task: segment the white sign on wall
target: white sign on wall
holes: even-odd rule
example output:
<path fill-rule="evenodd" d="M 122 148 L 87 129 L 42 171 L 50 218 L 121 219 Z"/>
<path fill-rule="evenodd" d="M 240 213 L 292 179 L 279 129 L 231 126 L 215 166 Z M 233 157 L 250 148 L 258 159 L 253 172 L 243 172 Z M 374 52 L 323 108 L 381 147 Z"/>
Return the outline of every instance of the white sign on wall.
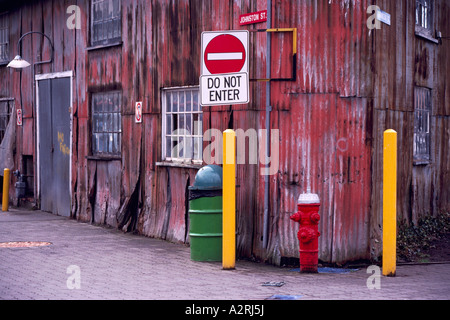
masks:
<path fill-rule="evenodd" d="M 244 104 L 249 102 L 248 51 L 249 32 L 244 30 L 238 31 L 202 32 L 202 53 L 201 66 L 200 91 L 201 105 L 206 106 L 221 105 Z"/>
<path fill-rule="evenodd" d="M 136 102 L 135 109 L 135 122 L 138 123 L 142 123 L 142 102 Z"/>

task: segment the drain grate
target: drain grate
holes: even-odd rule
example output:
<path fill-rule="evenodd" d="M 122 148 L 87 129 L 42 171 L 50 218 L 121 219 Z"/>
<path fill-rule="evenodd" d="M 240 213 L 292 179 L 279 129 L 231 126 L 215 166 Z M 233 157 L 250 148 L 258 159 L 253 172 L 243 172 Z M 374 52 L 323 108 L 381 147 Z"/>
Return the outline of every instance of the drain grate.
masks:
<path fill-rule="evenodd" d="M 47 242 L 27 241 L 17 241 L 13 242 L 0 242 L 0 248 L 22 248 L 37 247 L 48 246 L 52 244 L 53 243 Z"/>
<path fill-rule="evenodd" d="M 266 299 L 267 300 L 298 300 L 302 298 L 304 296 L 300 295 L 287 295 L 275 294 L 277 295 L 272 295 L 272 296 Z"/>
<path fill-rule="evenodd" d="M 283 286 L 285 283 L 283 281 L 279 282 L 273 281 L 269 281 L 271 282 L 265 282 L 261 285 L 264 286 L 280 287 Z"/>

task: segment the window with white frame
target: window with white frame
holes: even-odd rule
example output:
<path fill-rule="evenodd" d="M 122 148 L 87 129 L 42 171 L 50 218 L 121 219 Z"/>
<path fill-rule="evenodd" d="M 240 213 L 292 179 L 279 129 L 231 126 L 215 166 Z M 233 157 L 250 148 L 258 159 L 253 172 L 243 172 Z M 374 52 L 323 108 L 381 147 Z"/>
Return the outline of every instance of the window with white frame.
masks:
<path fill-rule="evenodd" d="M 92 94 L 92 154 L 95 156 L 121 156 L 121 151 L 122 125 L 121 113 L 122 95 L 120 91 L 111 91 Z"/>
<path fill-rule="evenodd" d="M 10 98 L 1 98 L 0 101 L 0 143 L 1 143 L 5 135 L 8 124 L 10 119 L 11 113 L 14 107 L 14 99 Z"/>
<path fill-rule="evenodd" d="M 202 151 L 203 139 L 203 131 L 202 124 L 203 116 L 199 100 L 199 87 L 185 87 L 183 88 L 177 88 L 163 89 L 162 94 L 162 160 L 183 163 L 201 164 L 203 155 Z"/>
<path fill-rule="evenodd" d="M 7 14 L 3 13 L 5 14 L 0 14 L 0 63 L 5 63 L 9 62 L 9 33 L 8 18 Z"/>
<path fill-rule="evenodd" d="M 414 91 L 415 98 L 414 105 L 414 126 L 413 149 L 413 161 L 418 162 L 423 161 L 427 162 L 431 160 L 431 134 L 430 128 L 432 104 L 431 90 L 423 87 L 416 87 Z"/>
<path fill-rule="evenodd" d="M 92 0 L 91 3 L 91 46 L 114 44 L 120 42 L 122 37 L 121 34 L 121 0 Z"/>

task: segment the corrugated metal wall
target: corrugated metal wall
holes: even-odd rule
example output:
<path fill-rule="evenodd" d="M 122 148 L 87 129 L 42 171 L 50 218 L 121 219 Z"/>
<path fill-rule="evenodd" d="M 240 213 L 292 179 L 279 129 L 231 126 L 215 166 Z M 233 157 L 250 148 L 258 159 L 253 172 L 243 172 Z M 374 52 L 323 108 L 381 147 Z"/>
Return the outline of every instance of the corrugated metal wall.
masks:
<path fill-rule="evenodd" d="M 270 235 L 268 249 L 263 249 L 264 177 L 259 174 L 260 165 L 237 165 L 237 242 L 239 256 L 280 263 L 281 257 L 298 257 L 297 225 L 288 219 L 295 210 L 299 194 L 306 191 L 308 181 L 321 198 L 320 257 L 323 261 L 338 262 L 379 257 L 381 241 L 382 132 L 391 127 L 399 132 L 399 216 L 414 222 L 423 214 L 449 208 L 449 83 L 444 76 L 449 73 L 449 41 L 437 46 L 414 37 L 414 0 L 374 2 L 391 15 L 392 26 L 382 25 L 381 30 L 369 30 L 366 25 L 368 1 L 311 1 L 273 1 L 272 27 L 298 29 L 296 81 L 271 83 L 271 128 L 280 130 L 280 165 L 278 173 L 270 177 Z M 199 84 L 201 31 L 264 28 L 265 24 L 239 27 L 239 14 L 267 9 L 266 0 L 170 0 L 150 1 L 122 0 L 122 45 L 92 50 L 89 45 L 89 0 L 76 1 L 82 12 L 80 30 L 69 30 L 65 26 L 69 1 L 28 1 L 19 8 L 10 7 L 10 43 L 15 44 L 22 33 L 32 30 L 39 30 L 51 36 L 55 43 L 55 63 L 37 68 L 39 73 L 74 70 L 72 216 L 79 220 L 113 227 L 175 242 L 188 242 L 187 187 L 193 184 L 197 169 L 186 167 L 180 168 L 157 165 L 161 158 L 161 88 Z M 90 97 L 93 92 L 122 89 L 122 157 L 107 161 L 91 156 L 90 115 Z M 203 129 L 265 129 L 265 82 L 251 82 L 251 104 L 242 106 L 204 107 Z M 413 103 L 414 84 L 433 88 L 433 120 L 432 165 L 412 166 Z M 21 166 L 21 155 L 34 155 L 34 111 L 31 105 L 31 71 L 23 71 L 22 81 L 24 126 L 17 133 L 17 167 Z M 271 77 L 288 77 L 292 69 L 292 39 L 290 33 L 272 33 Z M 266 73 L 266 32 L 252 32 L 250 36 L 250 79 L 264 78 Z M 19 74 L 1 67 L 1 96 L 19 97 Z M 38 51 L 44 59 L 49 56 L 49 45 L 38 36 L 23 41 L 24 56 L 33 56 Z M 450 34 L 448 2 L 436 1 L 436 21 L 443 34 Z M 134 104 L 143 100 L 143 124 L 134 124 Z"/>
<path fill-rule="evenodd" d="M 376 4 L 391 14 L 391 26 L 375 31 L 374 44 L 376 51 L 375 55 L 373 132 L 374 140 L 372 174 L 374 186 L 371 205 L 370 235 L 372 255 L 378 257 L 381 253 L 382 201 L 382 141 L 380 137 L 385 129 L 392 128 L 398 132 L 399 147 L 397 219 L 415 223 L 426 214 L 436 214 L 440 211 L 450 210 L 449 195 L 449 156 L 450 105 L 448 97 L 449 83 L 445 79 L 449 71 L 449 41 L 444 39 L 438 44 L 415 35 L 415 1 L 404 0 L 395 2 L 387 1 L 376 1 Z M 426 165 L 413 165 L 414 102 L 414 86 L 426 87 L 432 90 L 431 145 L 431 162 Z M 450 34 L 450 24 L 448 19 L 450 8 L 447 1 L 434 1 L 434 28 L 442 32 L 443 36 Z"/>

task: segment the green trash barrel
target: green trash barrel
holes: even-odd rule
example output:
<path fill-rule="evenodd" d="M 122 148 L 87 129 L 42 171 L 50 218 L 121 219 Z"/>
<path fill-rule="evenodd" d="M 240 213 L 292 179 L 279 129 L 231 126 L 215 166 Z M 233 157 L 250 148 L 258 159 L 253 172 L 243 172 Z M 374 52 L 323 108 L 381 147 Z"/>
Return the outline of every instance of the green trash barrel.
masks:
<path fill-rule="evenodd" d="M 189 187 L 189 213 L 190 225 L 189 230 L 191 254 L 191 260 L 196 261 L 222 261 L 222 167 L 214 165 L 208 165 L 200 169 L 196 176 L 193 187 Z"/>

